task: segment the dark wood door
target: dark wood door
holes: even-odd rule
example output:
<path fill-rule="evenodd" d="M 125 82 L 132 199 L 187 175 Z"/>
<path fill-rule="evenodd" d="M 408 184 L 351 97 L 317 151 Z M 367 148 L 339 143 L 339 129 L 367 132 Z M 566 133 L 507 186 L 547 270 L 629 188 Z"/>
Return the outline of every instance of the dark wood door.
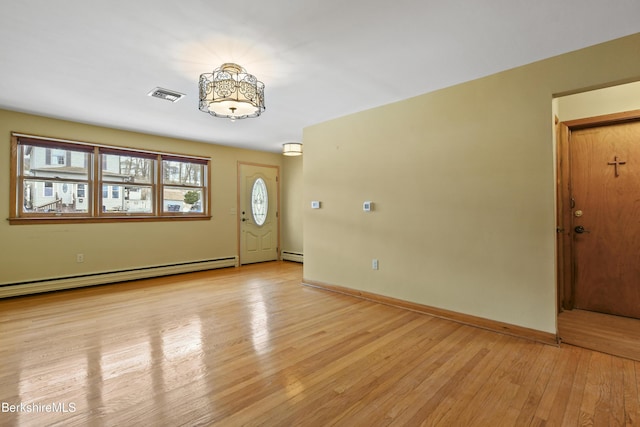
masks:
<path fill-rule="evenodd" d="M 571 216 L 571 231 L 573 235 L 574 286 L 575 308 L 629 317 L 640 318 L 640 121 L 631 122 L 571 131 L 569 147 L 570 156 Z"/>

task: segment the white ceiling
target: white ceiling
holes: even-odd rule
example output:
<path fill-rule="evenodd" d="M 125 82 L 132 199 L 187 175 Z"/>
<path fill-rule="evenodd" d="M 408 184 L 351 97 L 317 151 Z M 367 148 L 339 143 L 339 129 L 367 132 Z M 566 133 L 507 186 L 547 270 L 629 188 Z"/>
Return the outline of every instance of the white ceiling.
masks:
<path fill-rule="evenodd" d="M 129 130 L 193 140 L 277 152 L 283 142 L 302 141 L 302 128 L 330 119 L 399 100 L 640 31 L 640 0 L 348 0 L 285 0 L 228 2 L 207 0 L 0 0 L 0 108 Z M 266 110 L 261 117 L 231 122 L 198 111 L 198 75 L 210 72 L 224 62 L 237 62 L 265 83 Z M 186 93 L 187 97 L 176 103 L 146 96 L 156 86 Z"/>

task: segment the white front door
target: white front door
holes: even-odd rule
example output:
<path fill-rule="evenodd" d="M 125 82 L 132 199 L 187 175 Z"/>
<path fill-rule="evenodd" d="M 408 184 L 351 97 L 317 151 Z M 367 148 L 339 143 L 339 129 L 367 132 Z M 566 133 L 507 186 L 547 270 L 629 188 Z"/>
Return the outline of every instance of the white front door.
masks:
<path fill-rule="evenodd" d="M 240 264 L 278 260 L 278 223 L 278 168 L 274 166 L 264 166 L 240 163 L 239 168 L 239 180 Z"/>

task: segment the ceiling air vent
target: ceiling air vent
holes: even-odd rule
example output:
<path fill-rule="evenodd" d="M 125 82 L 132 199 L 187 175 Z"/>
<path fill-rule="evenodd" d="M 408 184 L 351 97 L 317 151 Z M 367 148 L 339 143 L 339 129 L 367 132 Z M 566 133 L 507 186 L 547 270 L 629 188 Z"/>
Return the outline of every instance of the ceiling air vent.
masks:
<path fill-rule="evenodd" d="M 158 87 L 149 92 L 148 95 L 154 97 L 170 101 L 172 102 L 176 102 L 183 98 L 186 95 L 182 93 L 162 88 Z"/>

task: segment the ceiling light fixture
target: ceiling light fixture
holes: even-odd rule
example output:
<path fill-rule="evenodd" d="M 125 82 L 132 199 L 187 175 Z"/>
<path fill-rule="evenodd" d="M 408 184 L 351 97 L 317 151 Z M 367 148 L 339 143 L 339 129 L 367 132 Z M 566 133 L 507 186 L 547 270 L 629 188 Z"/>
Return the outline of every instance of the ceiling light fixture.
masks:
<path fill-rule="evenodd" d="M 200 75 L 199 86 L 199 109 L 216 117 L 228 118 L 232 120 L 257 117 L 265 110 L 264 99 L 264 84 L 256 79 L 254 75 L 250 74 L 242 67 L 233 63 L 225 63 L 211 73 L 204 73 Z"/>
<path fill-rule="evenodd" d="M 298 156 L 302 155 L 302 145 L 301 143 L 297 143 L 291 142 L 293 143 L 287 143 L 283 144 L 283 155 L 288 156 Z"/>

